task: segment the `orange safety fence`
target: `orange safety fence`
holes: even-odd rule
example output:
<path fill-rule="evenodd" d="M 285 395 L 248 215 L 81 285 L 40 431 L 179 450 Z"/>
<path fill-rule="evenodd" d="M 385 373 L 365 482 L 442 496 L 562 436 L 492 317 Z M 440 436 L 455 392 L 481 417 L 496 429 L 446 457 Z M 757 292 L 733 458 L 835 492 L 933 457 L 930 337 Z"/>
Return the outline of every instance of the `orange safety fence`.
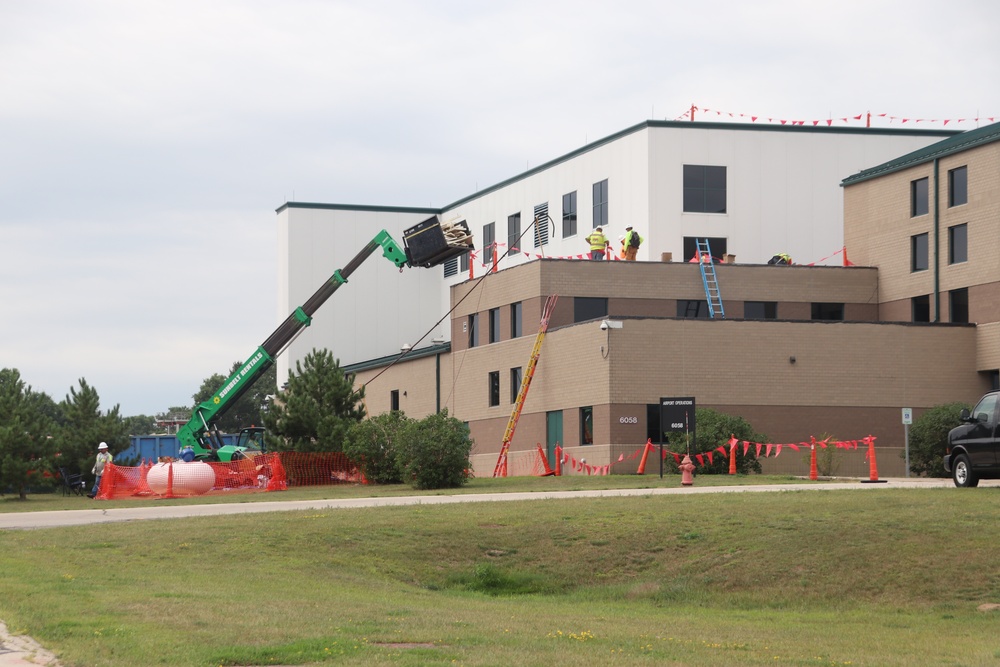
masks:
<path fill-rule="evenodd" d="M 285 490 L 290 487 L 366 483 L 360 469 L 342 453 L 279 452 L 262 454 L 232 462 L 217 462 L 164 460 L 160 462 L 144 462 L 135 468 L 108 464 L 103 475 L 97 498 L 102 500 L 119 499 L 156 499 L 161 498 L 243 494 Z"/>

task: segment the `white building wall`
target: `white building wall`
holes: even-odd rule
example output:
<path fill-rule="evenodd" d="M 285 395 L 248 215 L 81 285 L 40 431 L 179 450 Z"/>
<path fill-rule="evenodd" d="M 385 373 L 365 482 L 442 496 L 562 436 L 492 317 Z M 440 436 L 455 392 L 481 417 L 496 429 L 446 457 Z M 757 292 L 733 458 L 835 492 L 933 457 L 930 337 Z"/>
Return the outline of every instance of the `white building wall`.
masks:
<path fill-rule="evenodd" d="M 950 133 L 857 128 L 785 127 L 651 121 L 626 130 L 452 204 L 441 211 L 442 219 L 466 219 L 481 253 L 483 225 L 494 222 L 501 253 L 506 251 L 508 216 L 520 211 L 523 253 L 503 259 L 501 268 L 532 260 L 543 251 L 534 248 L 531 226 L 534 206 L 547 201 L 552 224 L 544 255 L 559 257 L 583 255 L 590 249 L 584 239 L 593 229 L 592 184 L 609 180 L 607 235 L 619 250 L 618 238 L 631 223 L 646 240 L 637 259 L 659 261 L 662 252 L 671 252 L 675 261 L 683 261 L 683 237 L 724 237 L 740 263 L 763 263 L 776 252 L 789 252 L 798 263 L 838 264 L 843 243 L 843 195 L 839 183 L 849 175 L 934 143 Z M 293 365 L 314 348 L 329 348 L 345 365 L 397 353 L 404 343 L 413 344 L 449 311 L 448 286 L 469 279 L 466 271 L 445 279 L 442 268 L 398 270 L 382 257 L 373 257 L 315 314 L 313 323 L 278 361 L 279 384 Z M 366 206 L 290 204 L 279 210 L 279 322 L 304 301 L 338 268 L 343 267 L 381 228 L 402 243 L 402 231 L 434 214 L 433 210 Z M 683 166 L 687 164 L 727 166 L 727 214 L 683 213 Z M 565 239 L 562 233 L 562 195 L 577 192 L 577 233 Z M 424 345 L 438 335 L 451 339 L 447 321 L 424 337 Z M 474 263 L 475 277 L 484 274 L 481 255 Z"/>
<path fill-rule="evenodd" d="M 314 314 L 312 322 L 277 360 L 278 385 L 287 379 L 289 369 L 314 349 L 329 349 L 344 365 L 399 352 L 403 344 L 414 345 L 449 309 L 449 295 L 443 284 L 443 269 L 406 268 L 401 272 L 378 248 Z M 278 214 L 279 275 L 278 322 L 282 321 L 363 249 L 384 228 L 402 246 L 402 231 L 434 215 L 426 210 L 362 210 L 346 208 L 297 208 L 294 204 L 282 208 Z M 426 337 L 423 346 L 439 335 L 450 337 L 449 324 L 446 320 Z"/>

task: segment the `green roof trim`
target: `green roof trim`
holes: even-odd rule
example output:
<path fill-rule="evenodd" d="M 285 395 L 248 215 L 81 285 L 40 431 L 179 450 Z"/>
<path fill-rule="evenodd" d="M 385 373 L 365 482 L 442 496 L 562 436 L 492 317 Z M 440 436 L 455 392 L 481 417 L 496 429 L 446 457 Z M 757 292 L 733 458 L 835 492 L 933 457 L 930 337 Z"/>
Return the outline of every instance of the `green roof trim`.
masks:
<path fill-rule="evenodd" d="M 302 202 L 287 202 L 275 210 L 277 214 L 289 208 L 310 209 L 339 210 L 344 210 L 374 212 L 415 213 L 431 215 L 440 213 L 442 209 L 421 207 L 384 206 L 372 205 L 332 204 L 323 203 Z"/>
<path fill-rule="evenodd" d="M 403 361 L 409 361 L 439 354 L 449 353 L 451 350 L 451 342 L 446 342 L 441 344 L 436 344 L 426 347 L 412 350 L 404 356 L 400 354 L 389 355 L 349 365 L 342 366 L 342 371 L 353 373 L 387 366 L 403 357 Z"/>
<path fill-rule="evenodd" d="M 977 129 L 965 131 L 936 143 L 869 169 L 864 170 L 843 180 L 841 186 L 846 186 L 906 169 L 944 157 L 965 151 L 1000 140 L 1000 123 L 994 123 Z"/>

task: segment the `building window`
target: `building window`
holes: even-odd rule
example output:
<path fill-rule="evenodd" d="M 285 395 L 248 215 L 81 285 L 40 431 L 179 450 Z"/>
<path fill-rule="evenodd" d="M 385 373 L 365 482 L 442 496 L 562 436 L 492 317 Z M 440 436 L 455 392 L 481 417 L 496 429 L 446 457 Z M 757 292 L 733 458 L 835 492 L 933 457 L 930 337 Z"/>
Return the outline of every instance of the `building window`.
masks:
<path fill-rule="evenodd" d="M 494 308 L 489 310 L 489 343 L 496 343 L 500 341 L 500 308 Z"/>
<path fill-rule="evenodd" d="M 499 371 L 491 371 L 488 376 L 489 407 L 495 407 L 500 405 L 500 375 Z"/>
<path fill-rule="evenodd" d="M 575 191 L 562 196 L 562 234 L 563 238 L 576 235 L 577 231 L 577 193 Z"/>
<path fill-rule="evenodd" d="M 608 302 L 607 298 L 582 297 L 574 297 L 574 322 L 581 322 L 594 319 L 606 317 L 608 313 Z"/>
<path fill-rule="evenodd" d="M 963 224 L 949 227 L 948 231 L 949 247 L 949 264 L 963 263 L 967 261 L 967 256 L 968 250 L 967 246 L 968 238 L 967 224 Z"/>
<path fill-rule="evenodd" d="M 911 237 L 911 272 L 924 271 L 928 269 L 928 233 L 916 235 Z"/>
<path fill-rule="evenodd" d="M 961 288 L 949 291 L 949 320 L 953 323 L 969 323 L 969 311 L 968 288 Z"/>
<path fill-rule="evenodd" d="M 768 302 L 748 301 L 744 303 L 744 319 L 776 319 L 777 302 Z"/>
<path fill-rule="evenodd" d="M 458 257 L 452 257 L 445 261 L 443 265 L 444 269 L 444 276 L 445 278 L 457 275 L 458 271 Z"/>
<path fill-rule="evenodd" d="M 695 258 L 697 251 L 697 242 L 698 238 L 708 242 L 712 257 L 714 262 L 719 263 L 724 255 L 728 252 L 727 239 L 722 237 L 683 237 L 683 261 L 689 261 Z"/>
<path fill-rule="evenodd" d="M 510 400 L 511 404 L 516 403 L 523 377 L 521 367 L 510 368 L 510 390 L 511 398 Z"/>
<path fill-rule="evenodd" d="M 949 189 L 949 207 L 966 204 L 968 200 L 968 182 L 967 167 L 965 166 L 948 171 Z"/>
<path fill-rule="evenodd" d="M 706 300 L 683 300 L 679 299 L 677 302 L 677 317 L 688 318 L 709 318 L 708 304 Z"/>
<path fill-rule="evenodd" d="M 547 202 L 534 207 L 534 247 L 537 248 L 548 244 L 550 234 L 549 227 L 548 203 Z"/>
<path fill-rule="evenodd" d="M 460 262 L 460 271 L 464 274 L 468 272 L 470 268 L 470 252 L 464 252 L 459 256 Z"/>
<path fill-rule="evenodd" d="M 925 177 L 911 182 L 911 218 L 928 214 L 929 179 Z"/>
<path fill-rule="evenodd" d="M 930 300 L 929 295 L 916 296 L 911 298 L 911 304 L 912 322 L 930 322 Z"/>
<path fill-rule="evenodd" d="M 522 336 L 522 302 L 516 302 L 510 305 L 511 319 L 511 339 Z"/>
<path fill-rule="evenodd" d="M 400 407 L 399 398 L 399 390 L 390 390 L 390 411 L 399 411 Z"/>
<path fill-rule="evenodd" d="M 721 166 L 683 165 L 683 211 L 690 213 L 727 213 L 727 167 Z"/>
<path fill-rule="evenodd" d="M 593 185 L 593 228 L 608 226 L 608 180 L 606 179 Z"/>
<path fill-rule="evenodd" d="M 482 243 L 482 266 L 489 266 L 492 262 L 493 255 L 496 248 L 495 223 L 492 222 L 483 226 Z"/>
<path fill-rule="evenodd" d="M 508 216 L 508 223 L 507 227 L 508 235 L 508 242 L 507 246 L 509 255 L 517 254 L 521 251 L 519 246 L 521 233 L 521 215 L 519 211 L 518 213 Z"/>
<path fill-rule="evenodd" d="M 593 445 L 593 406 L 580 407 L 580 423 L 581 445 Z"/>
<path fill-rule="evenodd" d="M 829 321 L 844 321 L 844 303 L 811 303 L 811 316 L 812 320 Z"/>
<path fill-rule="evenodd" d="M 467 329 L 468 327 L 468 348 L 475 348 L 478 344 L 478 313 L 468 316 Z"/>

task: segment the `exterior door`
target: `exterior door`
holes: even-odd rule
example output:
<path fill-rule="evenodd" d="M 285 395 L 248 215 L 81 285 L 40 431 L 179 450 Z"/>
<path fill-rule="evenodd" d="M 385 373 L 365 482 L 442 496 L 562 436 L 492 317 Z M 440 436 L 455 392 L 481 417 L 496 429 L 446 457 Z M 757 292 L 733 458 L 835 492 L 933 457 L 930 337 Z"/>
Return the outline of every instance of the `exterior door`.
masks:
<path fill-rule="evenodd" d="M 546 456 L 553 469 L 556 467 L 555 448 L 557 444 L 564 447 L 563 430 L 563 411 L 546 411 Z"/>

